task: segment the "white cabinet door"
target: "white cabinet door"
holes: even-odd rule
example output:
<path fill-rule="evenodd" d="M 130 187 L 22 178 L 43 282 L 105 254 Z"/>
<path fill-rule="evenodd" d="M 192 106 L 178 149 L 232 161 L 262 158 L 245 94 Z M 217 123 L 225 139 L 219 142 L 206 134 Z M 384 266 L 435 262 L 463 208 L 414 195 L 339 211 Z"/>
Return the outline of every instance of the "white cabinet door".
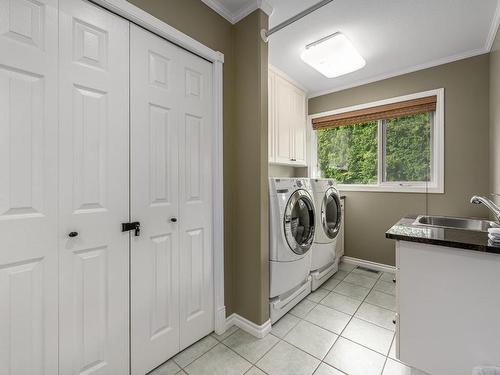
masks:
<path fill-rule="evenodd" d="M 293 156 L 293 117 L 291 112 L 292 110 L 292 97 L 289 83 L 276 74 L 276 103 L 275 146 L 276 147 L 275 158 L 276 163 L 291 163 Z"/>
<path fill-rule="evenodd" d="M 129 57 L 128 48 L 129 24 L 122 19 L 88 2 L 80 0 L 60 0 L 59 28 L 60 32 L 60 135 L 60 231 L 59 235 L 60 267 L 60 374 L 127 374 L 129 370 L 129 303 L 129 233 L 121 233 L 121 222 L 128 222 L 129 212 L 129 94 Z M 79 232 L 77 237 L 68 237 L 69 232 Z"/>
<path fill-rule="evenodd" d="M 131 258 L 131 359 L 133 374 L 143 374 L 156 367 L 181 350 L 213 331 L 212 203 L 212 141 L 213 127 L 212 104 L 212 65 L 205 61 L 138 27 L 131 27 L 131 214 L 133 220 L 142 222 L 141 237 L 132 237 Z"/>
<path fill-rule="evenodd" d="M 58 339 L 57 236 L 57 6 L 57 0 L 0 0 L 0 236 L 2 240 L 0 255 L 0 373 L 7 375 L 57 374 Z"/>
<path fill-rule="evenodd" d="M 275 73 L 270 69 L 268 72 L 268 156 L 270 164 L 276 161 L 275 155 L 276 151 L 275 141 L 276 141 L 276 83 L 276 77 Z"/>
<path fill-rule="evenodd" d="M 179 208 L 180 270 L 180 350 L 185 348 L 214 330 L 214 307 L 212 225 L 212 148 L 214 131 L 213 110 L 213 81 L 212 64 L 181 49 L 178 73 L 182 80 L 179 90 L 180 103 L 179 140 L 180 169 L 179 178 Z"/>
<path fill-rule="evenodd" d="M 179 176 L 178 163 L 180 110 L 179 105 L 181 98 L 178 88 L 182 81 L 179 71 L 179 52 L 177 47 L 133 24 L 131 33 L 131 218 L 141 222 L 142 229 L 140 237 L 132 236 L 131 257 L 131 355 L 132 374 L 145 374 L 179 351 L 179 241 L 178 224 L 170 220 L 179 217 Z"/>
<path fill-rule="evenodd" d="M 293 148 L 294 152 L 292 161 L 298 165 L 306 165 L 306 97 L 302 91 L 292 86 L 292 102 L 293 124 Z"/>

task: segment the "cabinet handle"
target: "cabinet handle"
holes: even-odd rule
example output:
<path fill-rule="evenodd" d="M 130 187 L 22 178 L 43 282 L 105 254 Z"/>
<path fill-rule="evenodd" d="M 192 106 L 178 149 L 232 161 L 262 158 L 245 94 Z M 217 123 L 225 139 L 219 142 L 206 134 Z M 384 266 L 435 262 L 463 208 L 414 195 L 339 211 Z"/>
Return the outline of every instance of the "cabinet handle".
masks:
<path fill-rule="evenodd" d="M 175 223 L 179 220 L 177 218 L 173 217 L 169 220 L 173 223 Z"/>
<path fill-rule="evenodd" d="M 67 235 L 71 238 L 73 238 L 78 236 L 78 232 L 71 232 Z"/>
<path fill-rule="evenodd" d="M 295 158 L 291 158 L 290 161 L 294 161 L 295 163 L 296 159 Z"/>

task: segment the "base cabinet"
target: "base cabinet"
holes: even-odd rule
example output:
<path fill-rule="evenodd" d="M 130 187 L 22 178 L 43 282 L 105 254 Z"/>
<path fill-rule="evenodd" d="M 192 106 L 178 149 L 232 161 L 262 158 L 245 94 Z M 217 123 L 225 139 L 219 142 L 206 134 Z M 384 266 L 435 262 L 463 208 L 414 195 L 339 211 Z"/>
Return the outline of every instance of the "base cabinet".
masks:
<path fill-rule="evenodd" d="M 500 283 L 500 255 L 403 241 L 399 241 L 396 246 L 397 280 L 398 323 L 396 340 L 398 356 L 401 361 L 431 374 L 470 375 L 474 366 L 481 365 L 500 365 L 500 294 L 497 287 Z"/>

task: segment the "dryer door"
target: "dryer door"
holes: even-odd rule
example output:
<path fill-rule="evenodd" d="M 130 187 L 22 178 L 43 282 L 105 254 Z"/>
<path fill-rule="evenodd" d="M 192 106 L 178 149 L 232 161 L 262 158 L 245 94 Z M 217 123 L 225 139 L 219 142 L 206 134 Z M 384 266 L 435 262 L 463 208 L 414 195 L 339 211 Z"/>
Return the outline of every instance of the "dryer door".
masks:
<path fill-rule="evenodd" d="M 342 216 L 341 209 L 341 204 L 339 196 L 337 190 L 333 188 L 329 188 L 326 192 L 323 200 L 321 212 L 321 218 L 323 229 L 325 233 L 328 238 L 333 239 L 337 237 L 339 233 L 340 229 Z"/>
<path fill-rule="evenodd" d="M 285 212 L 284 221 L 284 230 L 286 239 L 289 246 L 293 252 L 299 255 L 305 254 L 310 248 L 314 239 L 315 219 L 314 205 L 310 196 L 305 190 L 296 190 L 291 196 L 288 201 Z"/>

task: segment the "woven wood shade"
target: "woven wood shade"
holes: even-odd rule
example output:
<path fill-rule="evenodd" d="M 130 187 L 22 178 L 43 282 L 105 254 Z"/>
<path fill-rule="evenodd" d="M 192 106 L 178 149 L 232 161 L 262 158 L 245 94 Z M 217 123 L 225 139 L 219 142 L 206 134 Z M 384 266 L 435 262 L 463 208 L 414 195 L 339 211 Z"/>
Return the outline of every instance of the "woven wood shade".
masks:
<path fill-rule="evenodd" d="M 374 121 L 423 113 L 434 112 L 436 109 L 437 95 L 410 100 L 373 107 L 316 118 L 312 120 L 312 125 L 314 130 L 357 124 Z"/>

